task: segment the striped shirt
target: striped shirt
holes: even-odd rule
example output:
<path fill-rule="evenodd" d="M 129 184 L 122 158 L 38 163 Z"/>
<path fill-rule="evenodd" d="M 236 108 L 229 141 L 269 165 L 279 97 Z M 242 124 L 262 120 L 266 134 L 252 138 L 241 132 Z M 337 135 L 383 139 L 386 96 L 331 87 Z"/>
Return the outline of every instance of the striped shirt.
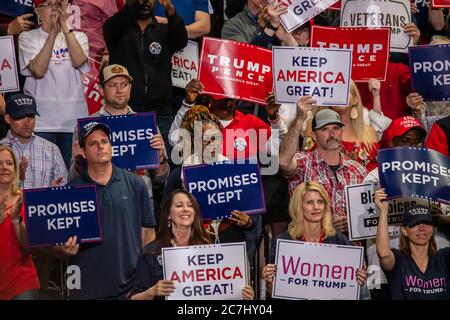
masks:
<path fill-rule="evenodd" d="M 27 143 L 23 144 L 11 134 L 11 130 L 9 130 L 6 137 L 0 141 L 0 144 L 5 144 L 11 147 L 19 163 L 22 157 L 26 157 L 29 162 L 25 175 L 25 180 L 20 182 L 20 186 L 25 189 L 41 188 L 46 187 L 51 187 L 53 182 L 60 177 L 64 178 L 61 185 L 65 185 L 67 182 L 68 173 L 59 148 L 53 143 L 34 134 Z"/>
<path fill-rule="evenodd" d="M 365 167 L 341 153 L 341 163 L 336 172 L 336 176 L 325 161 L 321 157 L 317 150 L 306 152 L 301 152 L 296 154 L 297 162 L 297 167 L 293 174 L 289 176 L 289 193 L 291 197 L 295 189 L 300 183 L 310 181 L 316 181 L 324 187 L 328 194 L 331 200 L 331 207 L 334 217 L 346 216 L 345 186 L 362 183 L 367 173 Z"/>

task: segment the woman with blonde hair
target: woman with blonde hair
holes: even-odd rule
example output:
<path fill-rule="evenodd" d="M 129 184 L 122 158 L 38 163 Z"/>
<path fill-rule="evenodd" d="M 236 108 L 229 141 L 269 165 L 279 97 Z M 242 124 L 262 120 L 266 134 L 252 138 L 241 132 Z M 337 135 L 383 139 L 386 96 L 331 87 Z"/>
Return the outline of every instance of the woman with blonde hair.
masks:
<path fill-rule="evenodd" d="M 22 196 L 18 186 L 18 164 L 13 152 L 9 147 L 0 144 L 0 242 L 1 246 L 0 253 L 0 300 L 25 300 L 38 299 L 39 282 L 37 275 L 31 256 L 26 249 L 26 227 L 23 221 L 24 211 L 22 205 Z"/>
<path fill-rule="evenodd" d="M 354 81 L 351 81 L 350 87 L 349 104 L 346 108 L 338 107 L 333 107 L 332 109 L 339 113 L 342 122 L 344 123 L 342 141 L 342 150 L 351 157 L 350 158 L 364 165 L 369 172 L 378 166 L 376 158 L 379 147 L 377 134 L 374 128 L 367 124 L 364 119 L 364 109 L 359 91 Z"/>
<path fill-rule="evenodd" d="M 325 189 L 321 185 L 313 181 L 301 183 L 295 190 L 289 205 L 289 211 L 291 219 L 287 232 L 281 234 L 273 240 L 269 259 L 270 263 L 263 267 L 262 275 L 266 283 L 267 293 L 270 297 L 272 290 L 273 279 L 276 272 L 275 258 L 276 242 L 278 239 L 302 241 L 306 242 L 345 245 L 352 245 L 346 236 L 333 228 L 330 200 Z M 365 284 L 366 278 L 365 269 L 361 268 L 357 270 L 357 280 L 359 285 Z"/>

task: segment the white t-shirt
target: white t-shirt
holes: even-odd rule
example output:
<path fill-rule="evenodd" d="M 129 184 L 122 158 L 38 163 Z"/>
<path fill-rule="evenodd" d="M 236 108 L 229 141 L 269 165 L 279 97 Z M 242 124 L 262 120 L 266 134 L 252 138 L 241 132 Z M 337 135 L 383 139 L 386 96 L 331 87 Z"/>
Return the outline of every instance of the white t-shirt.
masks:
<path fill-rule="evenodd" d="M 61 132 L 72 133 L 77 119 L 89 116 L 82 81 L 82 73 L 89 72 L 89 63 L 87 62 L 78 69 L 73 68 L 64 34 L 61 31 L 56 37 L 48 69 L 44 77 L 41 79 L 36 78 L 31 72 L 28 67 L 30 61 L 38 55 L 47 40 L 48 34 L 40 28 L 21 33 L 19 37 L 19 60 L 21 72 L 26 78 L 23 92 L 36 98 L 37 108 L 40 115 L 36 117 L 35 132 Z M 89 53 L 88 39 L 85 33 L 74 31 L 75 36 L 87 58 Z"/>

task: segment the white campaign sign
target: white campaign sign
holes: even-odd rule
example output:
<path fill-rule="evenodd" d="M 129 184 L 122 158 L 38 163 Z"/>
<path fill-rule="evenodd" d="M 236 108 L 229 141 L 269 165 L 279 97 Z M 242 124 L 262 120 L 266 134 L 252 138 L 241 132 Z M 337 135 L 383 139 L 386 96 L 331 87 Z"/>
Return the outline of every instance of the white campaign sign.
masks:
<path fill-rule="evenodd" d="M 328 299 L 351 300 L 355 300 L 359 299 L 359 288 L 356 277 L 357 269 L 361 267 L 363 260 L 363 247 L 313 243 L 278 239 L 276 246 L 276 260 L 277 270 L 273 286 L 273 297 L 283 299 L 316 299 L 323 300 Z"/>
<path fill-rule="evenodd" d="M 349 237 L 352 241 L 372 238 L 376 237 L 377 228 L 379 216 L 374 200 L 374 195 L 375 185 L 370 183 L 359 184 L 347 186 L 345 191 L 349 232 Z M 389 225 L 389 232 L 391 236 L 399 235 L 399 228 L 394 226 L 401 226 L 403 212 L 410 207 L 418 204 L 428 206 L 428 200 L 422 199 L 405 197 L 405 198 L 394 199 L 389 201 L 388 221 Z"/>
<path fill-rule="evenodd" d="M 180 88 L 184 89 L 189 82 L 193 79 L 197 79 L 199 66 L 199 55 L 198 44 L 193 41 L 189 41 L 186 47 L 179 51 L 174 53 L 172 57 L 172 85 Z"/>
<path fill-rule="evenodd" d="M 339 0 L 278 0 L 279 3 L 285 4 L 288 8 L 287 13 L 281 16 L 281 21 L 286 30 L 290 32 L 296 29 L 297 27 L 302 25 L 338 1 Z"/>
<path fill-rule="evenodd" d="M 273 53 L 274 90 L 277 103 L 296 103 L 301 96 L 311 95 L 316 99 L 319 106 L 342 106 L 346 107 L 348 103 L 352 63 L 352 53 L 351 49 L 319 48 L 291 47 L 281 47 L 273 46 Z"/>
<path fill-rule="evenodd" d="M 12 92 L 20 90 L 15 54 L 14 41 L 12 36 L 7 36 L 3 37 L 0 37 L 0 92 Z"/>
<path fill-rule="evenodd" d="M 163 269 L 164 279 L 175 281 L 176 290 L 166 299 L 171 300 L 237 300 L 242 299 L 242 289 L 247 283 L 248 278 L 247 271 L 247 262 L 246 245 L 244 241 L 240 243 L 233 243 L 197 246 L 162 248 Z"/>
<path fill-rule="evenodd" d="M 407 53 L 409 46 L 413 45 L 413 39 L 405 33 L 403 29 L 404 25 L 411 22 L 411 13 L 409 0 L 342 0 L 340 20 L 341 27 L 391 27 L 390 52 L 402 52 Z"/>

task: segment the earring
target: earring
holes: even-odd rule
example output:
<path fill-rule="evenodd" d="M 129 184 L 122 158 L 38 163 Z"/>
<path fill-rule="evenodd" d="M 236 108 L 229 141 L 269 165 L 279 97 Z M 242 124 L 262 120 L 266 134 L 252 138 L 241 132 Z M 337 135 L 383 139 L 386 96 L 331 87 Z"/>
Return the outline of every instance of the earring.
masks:
<path fill-rule="evenodd" d="M 357 105 L 353 106 L 351 110 L 350 117 L 352 120 L 356 120 L 359 116 L 357 107 L 355 106 Z"/>
<path fill-rule="evenodd" d="M 171 219 L 169 219 L 168 222 L 168 228 L 171 228 Z"/>

